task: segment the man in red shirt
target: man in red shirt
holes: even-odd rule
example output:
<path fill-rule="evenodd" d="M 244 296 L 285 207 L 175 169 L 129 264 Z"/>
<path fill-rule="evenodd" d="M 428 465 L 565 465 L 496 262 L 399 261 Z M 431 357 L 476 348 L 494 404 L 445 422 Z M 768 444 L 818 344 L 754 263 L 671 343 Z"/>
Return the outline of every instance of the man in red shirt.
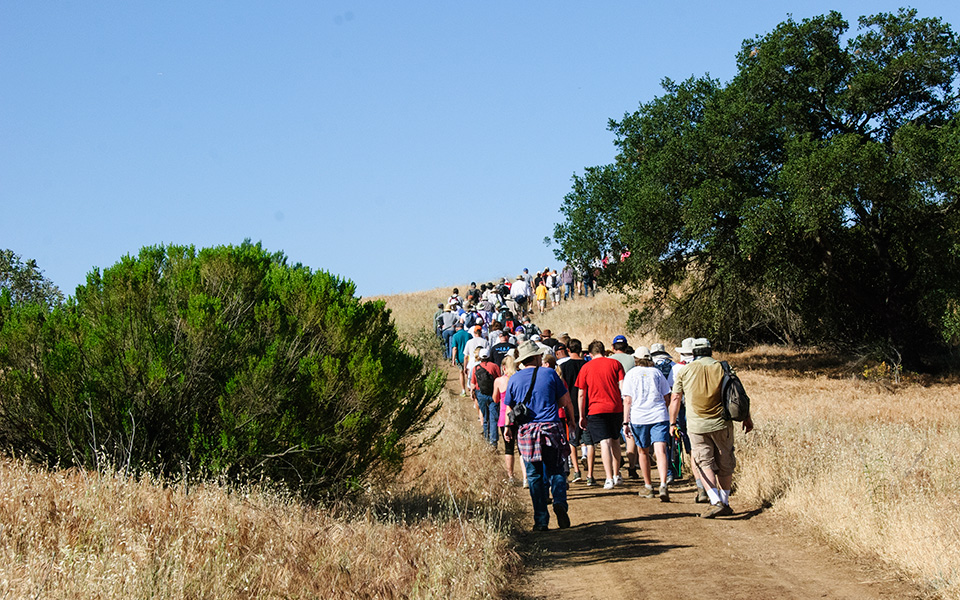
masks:
<path fill-rule="evenodd" d="M 606 478 L 604 489 L 611 489 L 622 481 L 619 474 L 620 454 L 619 436 L 623 423 L 623 404 L 619 386 L 624 378 L 624 367 L 616 360 L 604 356 L 605 348 L 601 341 L 595 340 L 587 347 L 592 359 L 581 368 L 574 385 L 579 389 L 578 400 L 580 415 L 580 426 L 588 431 L 594 442 L 600 441 L 602 460 Z"/>

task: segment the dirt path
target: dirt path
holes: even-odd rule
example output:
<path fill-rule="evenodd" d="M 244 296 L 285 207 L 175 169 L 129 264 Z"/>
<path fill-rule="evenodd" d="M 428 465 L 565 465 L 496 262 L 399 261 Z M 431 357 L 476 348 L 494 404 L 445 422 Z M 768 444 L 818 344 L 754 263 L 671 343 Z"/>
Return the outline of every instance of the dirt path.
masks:
<path fill-rule="evenodd" d="M 571 529 L 558 530 L 551 510 L 551 531 L 525 534 L 522 539 L 531 575 L 519 595 L 529 599 L 617 599 L 726 600 L 838 598 L 842 599 L 923 598 L 917 589 L 878 567 L 856 563 L 811 540 L 768 513 L 738 509 L 735 494 L 730 503 L 738 513 L 728 518 L 709 520 L 697 518 L 705 506 L 694 503 L 695 487 L 689 485 L 672 488 L 670 504 L 638 497 L 639 483 L 629 481 L 609 491 L 572 482 L 569 494 Z"/>

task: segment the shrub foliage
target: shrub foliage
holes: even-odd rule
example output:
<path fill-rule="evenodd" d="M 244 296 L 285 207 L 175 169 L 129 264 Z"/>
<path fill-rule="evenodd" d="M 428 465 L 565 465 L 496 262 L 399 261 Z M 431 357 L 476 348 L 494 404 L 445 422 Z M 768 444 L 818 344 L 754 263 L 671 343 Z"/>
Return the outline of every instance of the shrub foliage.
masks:
<path fill-rule="evenodd" d="M 0 335 L 0 443 L 39 462 L 97 468 L 105 461 L 118 468 L 177 475 L 279 480 L 310 497 L 344 491 L 362 482 L 375 468 L 397 469 L 405 456 L 426 440 L 426 425 L 437 410 L 443 379 L 439 372 L 427 373 L 421 359 L 404 351 L 384 302 L 364 302 L 354 297 L 354 284 L 324 272 L 288 265 L 285 257 L 248 243 L 199 250 L 182 246 L 148 247 L 101 272 L 94 270 L 66 303 L 51 309 L 39 303 L 5 306 Z"/>

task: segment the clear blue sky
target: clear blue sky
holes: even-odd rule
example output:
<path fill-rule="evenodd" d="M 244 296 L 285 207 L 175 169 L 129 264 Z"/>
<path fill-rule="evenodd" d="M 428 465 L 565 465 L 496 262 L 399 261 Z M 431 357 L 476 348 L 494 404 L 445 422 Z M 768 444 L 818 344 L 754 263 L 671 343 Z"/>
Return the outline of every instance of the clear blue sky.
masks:
<path fill-rule="evenodd" d="M 900 8 L 898 1 L 750 2 L 361 2 L 6 1 L 0 5 L 0 246 L 36 260 L 50 278 L 70 295 L 92 267 L 105 267 L 146 245 L 173 243 L 206 246 L 255 240 L 297 262 L 352 278 L 362 296 L 416 290 L 557 265 L 543 239 L 551 234 L 573 172 L 612 161 L 615 150 L 605 124 L 659 94 L 662 77 L 678 80 L 706 73 L 727 82 L 735 73 L 735 55 L 743 39 L 768 32 L 791 13 L 797 20 L 836 9 L 855 27 L 857 16 Z M 960 29 L 960 2 L 922 1 L 911 4 L 924 16 L 938 16 Z"/>

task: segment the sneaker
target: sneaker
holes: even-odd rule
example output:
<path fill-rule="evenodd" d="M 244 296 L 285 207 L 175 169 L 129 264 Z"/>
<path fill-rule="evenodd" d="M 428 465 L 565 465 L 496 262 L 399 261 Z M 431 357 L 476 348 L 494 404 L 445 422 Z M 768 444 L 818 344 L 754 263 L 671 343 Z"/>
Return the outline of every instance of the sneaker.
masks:
<path fill-rule="evenodd" d="M 578 482 L 582 480 L 581 472 L 580 471 L 576 471 L 574 476 L 572 480 L 572 482 Z"/>
<path fill-rule="evenodd" d="M 709 502 L 709 497 L 705 489 L 699 487 L 698 493 L 695 499 L 695 503 L 700 504 Z"/>
<path fill-rule="evenodd" d="M 466 395 L 467 395 L 465 390 L 462 390 L 462 391 L 460 395 L 462 397 L 466 397 Z"/>
<path fill-rule="evenodd" d="M 527 480 L 524 480 L 522 486 L 523 489 L 527 489 L 529 488 L 529 484 Z"/>
<path fill-rule="evenodd" d="M 728 516 L 733 514 L 732 510 L 728 505 L 720 504 L 715 504 L 707 508 L 700 516 L 702 518 L 709 519 L 721 516 Z"/>
<path fill-rule="evenodd" d="M 673 474 L 672 473 L 668 473 L 666 480 L 666 482 L 668 485 L 674 482 L 675 478 Z"/>
<path fill-rule="evenodd" d="M 613 479 L 613 484 L 614 486 L 621 485 L 623 481 L 622 477 L 620 475 L 616 475 Z"/>
<path fill-rule="evenodd" d="M 606 479 L 604 485 L 603 484 L 603 489 L 608 490 L 613 488 L 614 486 L 614 480 L 612 479 Z"/>
<path fill-rule="evenodd" d="M 596 486 L 597 484 L 595 478 L 591 477 L 587 477 L 586 480 L 586 486 Z"/>
<path fill-rule="evenodd" d="M 556 515 L 558 527 L 561 529 L 565 529 L 570 527 L 571 522 L 567 511 L 567 507 L 555 505 L 554 507 L 554 511 Z"/>
<path fill-rule="evenodd" d="M 645 485 L 643 489 L 639 492 L 639 496 L 643 498 L 653 498 L 654 494 L 653 490 L 651 486 L 647 486 Z"/>
<path fill-rule="evenodd" d="M 659 489 L 659 498 L 661 502 L 669 502 L 670 498 L 669 497 L 668 487 L 665 485 L 661 485 Z"/>

